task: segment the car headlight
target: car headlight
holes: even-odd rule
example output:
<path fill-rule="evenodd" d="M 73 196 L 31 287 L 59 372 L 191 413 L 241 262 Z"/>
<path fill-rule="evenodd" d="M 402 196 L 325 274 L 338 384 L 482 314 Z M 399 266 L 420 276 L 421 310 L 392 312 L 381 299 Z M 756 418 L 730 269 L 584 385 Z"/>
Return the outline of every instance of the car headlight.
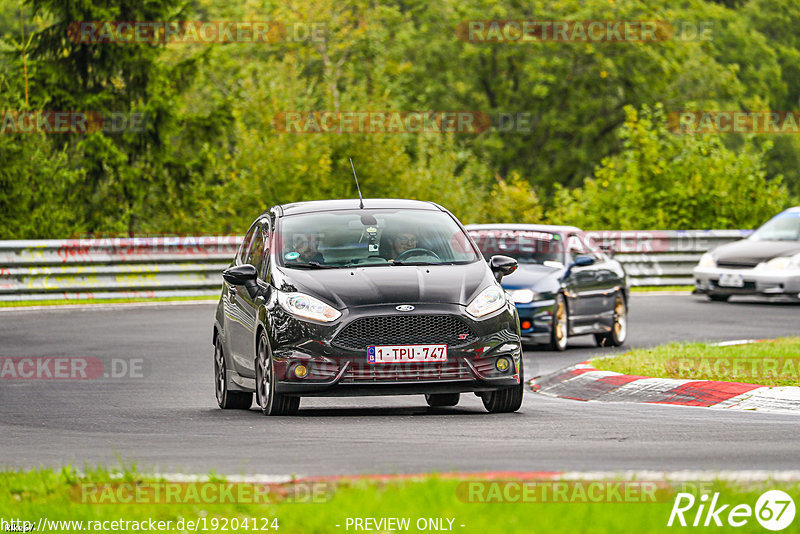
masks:
<path fill-rule="evenodd" d="M 759 267 L 774 270 L 783 270 L 793 268 L 798 268 L 798 260 L 800 260 L 800 257 L 797 255 L 793 257 L 777 257 L 770 260 L 759 265 Z"/>
<path fill-rule="evenodd" d="M 520 304 L 524 304 L 529 303 L 533 301 L 535 297 L 535 292 L 529 289 L 510 290 L 509 292 L 514 302 Z"/>
<path fill-rule="evenodd" d="M 311 319 L 323 322 L 329 322 L 334 321 L 341 316 L 341 312 L 335 309 L 316 298 L 302 293 L 288 293 L 278 292 L 278 302 L 284 309 L 291 313 L 300 317 Z"/>
<path fill-rule="evenodd" d="M 702 255 L 697 266 L 705 268 L 712 268 L 716 267 L 716 262 L 712 254 L 707 252 Z"/>
<path fill-rule="evenodd" d="M 476 297 L 472 301 L 467 307 L 467 312 L 477 318 L 483 317 L 500 309 L 505 306 L 506 302 L 504 291 L 500 287 L 494 286 L 490 286 L 485 289 Z"/>

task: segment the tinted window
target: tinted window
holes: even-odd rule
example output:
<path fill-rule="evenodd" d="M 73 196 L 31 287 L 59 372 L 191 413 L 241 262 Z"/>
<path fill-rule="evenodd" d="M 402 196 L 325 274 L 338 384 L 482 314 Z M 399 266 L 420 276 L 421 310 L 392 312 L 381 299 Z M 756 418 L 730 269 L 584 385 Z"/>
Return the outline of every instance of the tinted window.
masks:
<path fill-rule="evenodd" d="M 439 264 L 446 263 L 466 263 L 478 261 L 479 257 L 466 235 L 450 215 L 441 211 L 423 210 L 369 210 L 365 209 L 291 215 L 281 219 L 274 246 L 278 252 L 281 264 L 287 266 L 316 263 L 336 267 L 356 265 L 374 266 L 407 263 Z"/>
<path fill-rule="evenodd" d="M 237 264 L 246 264 L 253 236 L 259 225 L 254 224 L 248 231 L 244 237 L 238 251 L 235 259 Z"/>
<path fill-rule="evenodd" d="M 546 261 L 552 261 L 563 262 L 563 243 L 560 235 L 555 233 L 527 230 L 481 229 L 469 232 L 486 259 L 494 255 L 504 255 L 512 257 L 520 263 L 531 264 L 542 264 Z"/>
<path fill-rule="evenodd" d="M 264 259 L 267 255 L 268 251 L 268 224 L 264 223 L 258 227 L 253 237 L 250 247 L 247 262 L 245 262 L 255 266 L 259 274 L 263 276 Z"/>

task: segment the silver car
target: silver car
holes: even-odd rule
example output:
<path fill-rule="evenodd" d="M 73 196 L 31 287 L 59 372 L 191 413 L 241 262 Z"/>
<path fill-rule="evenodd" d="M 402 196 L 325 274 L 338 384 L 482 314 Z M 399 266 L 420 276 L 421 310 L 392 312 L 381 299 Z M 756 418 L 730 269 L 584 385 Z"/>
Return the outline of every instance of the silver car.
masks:
<path fill-rule="evenodd" d="M 793 207 L 782 212 L 768 221 L 746 239 L 723 245 L 703 255 L 693 272 L 696 286 L 695 292 L 708 295 L 712 301 L 726 301 L 733 295 L 785 296 L 794 299 L 800 299 L 800 207 Z"/>

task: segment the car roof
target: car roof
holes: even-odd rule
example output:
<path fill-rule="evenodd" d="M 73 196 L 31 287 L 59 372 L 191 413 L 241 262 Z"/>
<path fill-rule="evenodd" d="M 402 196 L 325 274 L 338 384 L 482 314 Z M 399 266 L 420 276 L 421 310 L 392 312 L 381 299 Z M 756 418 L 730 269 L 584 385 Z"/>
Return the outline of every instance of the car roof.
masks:
<path fill-rule="evenodd" d="M 511 230 L 534 231 L 548 232 L 552 233 L 581 232 L 579 228 L 572 226 L 556 225 L 534 224 L 470 224 L 465 227 L 468 231 L 473 230 Z"/>
<path fill-rule="evenodd" d="M 289 215 L 318 212 L 360 209 L 360 204 L 359 199 L 337 199 L 335 200 L 324 200 L 297 202 L 285 204 L 278 206 L 283 215 Z M 434 202 L 403 199 L 379 198 L 375 199 L 374 198 L 363 199 L 364 209 L 411 209 L 437 211 L 443 211 L 445 210 Z"/>
<path fill-rule="evenodd" d="M 793 213 L 800 212 L 800 206 L 796 206 L 787 209 L 780 213 Z"/>

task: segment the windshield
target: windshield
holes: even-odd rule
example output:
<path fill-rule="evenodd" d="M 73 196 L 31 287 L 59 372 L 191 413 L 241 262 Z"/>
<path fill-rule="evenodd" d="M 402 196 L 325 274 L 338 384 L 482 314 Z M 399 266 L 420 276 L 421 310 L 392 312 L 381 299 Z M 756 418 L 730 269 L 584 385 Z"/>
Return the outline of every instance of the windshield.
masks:
<path fill-rule="evenodd" d="M 430 265 L 471 263 L 479 260 L 479 256 L 463 231 L 449 214 L 440 211 L 407 209 L 401 210 L 373 210 L 361 209 L 291 215 L 281 219 L 278 236 L 275 243 L 279 264 L 287 267 L 302 268 L 329 268 L 359 266 Z"/>
<path fill-rule="evenodd" d="M 763 225 L 750 236 L 750 239 L 761 241 L 800 241 L 800 211 L 793 211 L 781 213 Z"/>
<path fill-rule="evenodd" d="M 563 263 L 563 249 L 561 235 L 554 233 L 537 231 L 488 229 L 489 230 L 470 230 L 470 235 L 475 241 L 486 259 L 494 255 L 504 255 L 512 257 L 522 264 L 543 264 L 547 261 Z"/>

